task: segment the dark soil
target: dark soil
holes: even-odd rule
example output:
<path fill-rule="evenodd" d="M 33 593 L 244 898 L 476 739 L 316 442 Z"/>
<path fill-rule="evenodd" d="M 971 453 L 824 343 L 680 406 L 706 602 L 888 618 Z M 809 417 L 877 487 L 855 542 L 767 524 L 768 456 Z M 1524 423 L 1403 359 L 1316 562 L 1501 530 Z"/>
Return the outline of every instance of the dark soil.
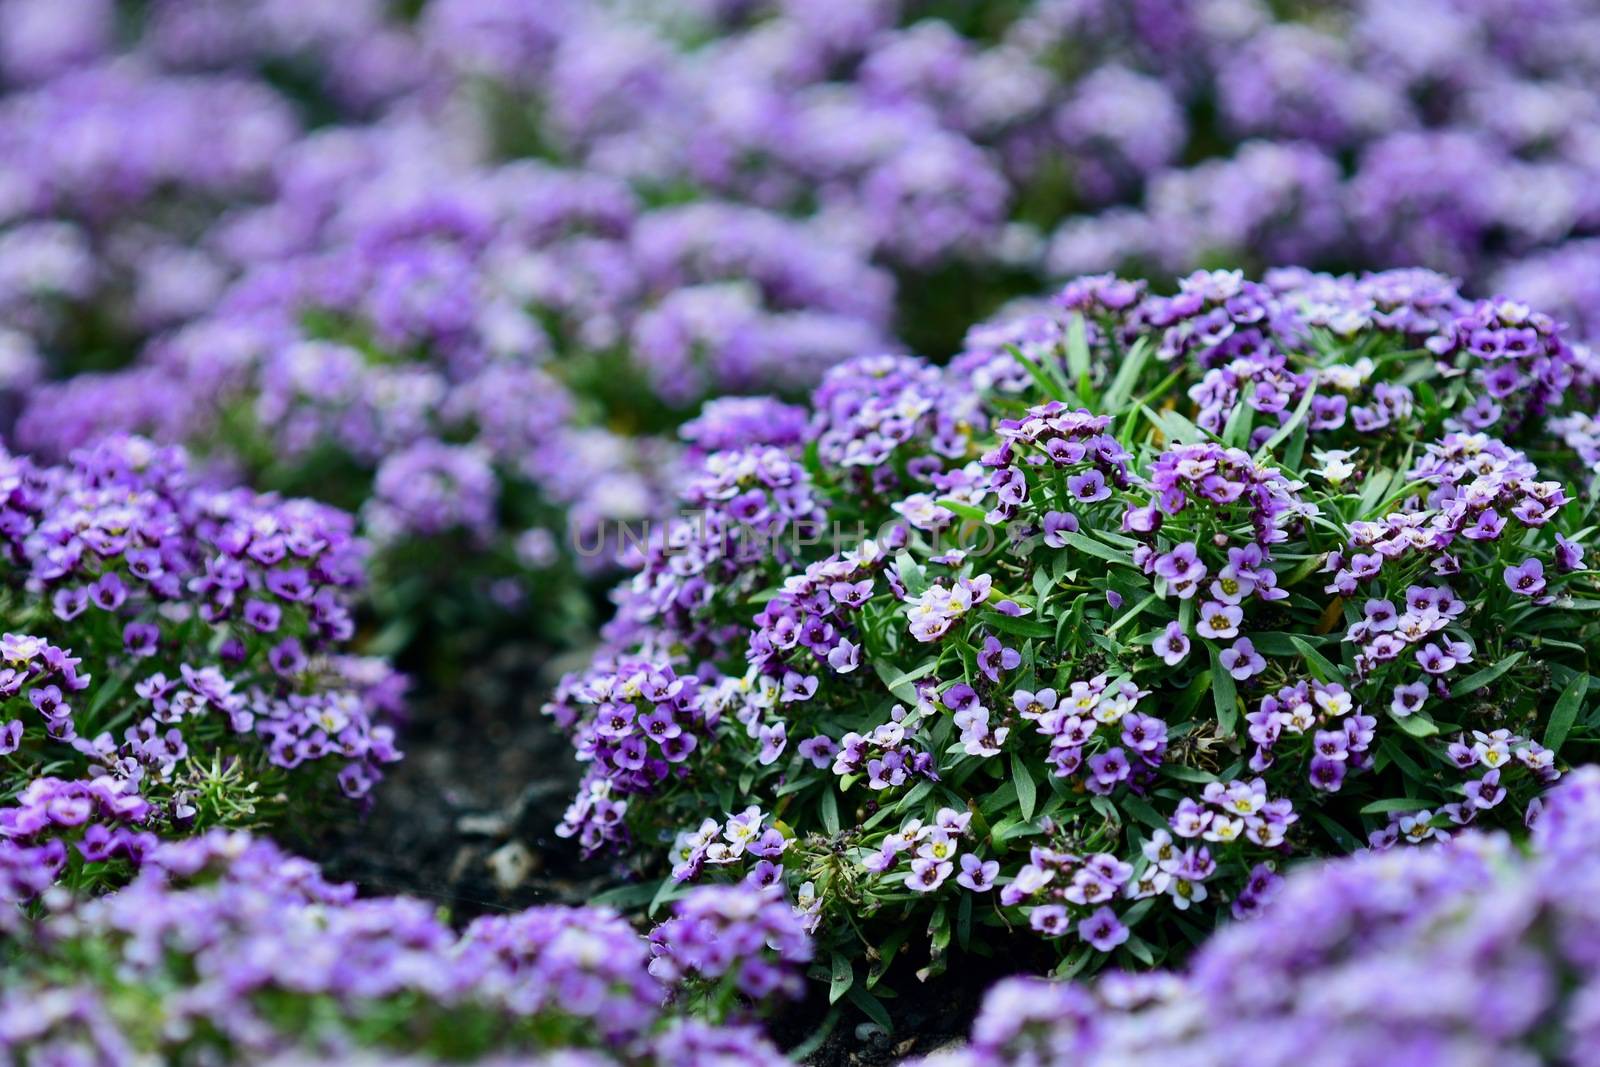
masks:
<path fill-rule="evenodd" d="M 568 745 L 539 710 L 559 670 L 532 647 L 502 647 L 470 669 L 445 691 L 415 691 L 399 743 L 405 755 L 377 788 L 369 812 L 340 820 L 300 847 L 333 878 L 356 883 L 363 895 L 406 894 L 439 902 L 460 922 L 486 912 L 520 909 L 538 903 L 579 903 L 608 884 L 606 865 L 582 861 L 574 844 L 553 834 L 579 776 Z"/>

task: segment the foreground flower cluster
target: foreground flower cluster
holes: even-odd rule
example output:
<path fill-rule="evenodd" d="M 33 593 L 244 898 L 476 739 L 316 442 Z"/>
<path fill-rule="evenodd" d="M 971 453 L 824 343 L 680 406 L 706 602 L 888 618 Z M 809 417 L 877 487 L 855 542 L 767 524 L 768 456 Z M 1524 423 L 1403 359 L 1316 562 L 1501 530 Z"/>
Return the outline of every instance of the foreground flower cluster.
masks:
<path fill-rule="evenodd" d="M 136 438 L 108 438 L 59 467 L 0 455 L 3 636 L 0 640 L 0 749 L 6 761 L 0 776 L 0 889 L 8 905 L 32 899 L 56 881 L 85 887 L 111 882 L 130 864 L 137 866 L 161 836 L 182 836 L 213 825 L 253 826 L 317 811 L 333 797 L 363 798 L 398 754 L 392 723 L 406 684 L 384 661 L 351 655 L 353 597 L 364 579 L 350 516 L 321 504 L 208 487 L 191 473 L 183 453 Z"/>
<path fill-rule="evenodd" d="M 1204 946 L 1183 974 L 1111 975 L 1091 987 L 1015 979 L 994 989 L 973 1029 L 970 1049 L 924 1061 L 931 1067 L 1001 1067 L 1007 1065 L 1155 1063 L 1275 1065 L 1308 1062 L 1331 1065 L 1395 1062 L 1469 1064 L 1582 1063 L 1594 1039 L 1596 880 L 1600 875 L 1600 777 L 1587 768 L 1549 794 L 1524 852 L 1501 834 L 1471 833 L 1432 848 L 1370 854 L 1313 867 L 1291 876 L 1279 897 L 1260 916 L 1219 933 Z"/>
<path fill-rule="evenodd" d="M 662 1009 L 667 997 L 698 998 L 722 985 L 758 999 L 793 984 L 810 947 L 791 912 L 759 890 L 710 890 L 687 899 L 647 943 L 614 911 L 553 906 L 479 919 L 457 934 L 422 901 L 403 898 L 357 899 L 351 886 L 327 882 L 315 866 L 243 833 L 216 832 L 152 848 L 133 884 L 107 897 L 53 904 L 38 922 L 11 925 L 6 978 L 0 985 L 0 1046 L 11 1063 L 261 1062 L 267 1058 L 326 1063 L 358 1048 L 389 1049 L 455 1061 L 488 1053 L 529 1055 L 588 1049 L 597 1063 L 668 1065 L 787 1061 L 748 1027 L 671 1019 Z"/>
<path fill-rule="evenodd" d="M 871 985 L 899 952 L 936 974 L 954 951 L 988 951 L 998 932 L 1026 928 L 1050 944 L 1064 974 L 1112 961 L 1133 968 L 1177 955 L 1220 916 L 1244 917 L 1273 896 L 1291 859 L 1445 838 L 1470 825 L 1516 825 L 1591 735 L 1588 664 L 1596 586 L 1582 543 L 1592 498 L 1575 499 L 1549 425 L 1567 399 L 1580 358 L 1546 316 L 1510 302 L 1469 302 L 1442 276 L 1412 271 L 1349 278 L 1280 271 L 1259 284 L 1227 271 L 1190 275 L 1170 298 L 1107 276 L 1075 281 L 1039 312 L 973 330 L 967 351 L 946 370 L 897 356 L 851 361 L 824 378 L 801 441 L 714 452 L 686 488 L 687 517 L 656 531 L 619 593 L 608 653 L 564 683 L 547 710 L 571 736 L 587 777 L 561 828 L 591 850 L 619 851 L 673 883 L 731 880 L 783 886 L 842 970 L 864 958 Z"/>

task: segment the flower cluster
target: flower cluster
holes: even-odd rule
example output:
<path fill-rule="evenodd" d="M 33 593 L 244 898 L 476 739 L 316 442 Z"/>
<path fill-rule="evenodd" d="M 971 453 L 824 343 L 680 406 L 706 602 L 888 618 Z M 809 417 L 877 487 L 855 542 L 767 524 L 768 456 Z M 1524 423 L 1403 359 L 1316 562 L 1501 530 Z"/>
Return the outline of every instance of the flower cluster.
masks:
<path fill-rule="evenodd" d="M 790 968 L 806 960 L 810 945 L 786 906 L 741 889 L 711 888 L 690 895 L 648 941 L 608 908 L 548 906 L 477 919 L 457 934 L 423 901 L 399 897 L 356 898 L 353 886 L 327 882 L 315 866 L 245 834 L 216 832 L 152 848 L 133 883 L 109 896 L 58 901 L 50 915 L 12 930 L 22 946 L 0 1001 L 0 1050 L 22 1062 L 52 1062 L 86 1056 L 104 1061 L 200 1054 L 233 1060 L 330 1056 L 351 1048 L 398 1050 L 445 1059 L 592 1051 L 598 1063 L 712 1063 L 736 1042 L 763 1064 L 782 1060 L 750 1030 L 695 1023 L 667 1024 L 661 1005 L 687 977 L 738 973 L 740 990 L 756 998 L 794 983 Z M 756 968 L 767 941 L 774 959 L 763 973 Z"/>
<path fill-rule="evenodd" d="M 1588 600 L 1594 587 L 1571 494 L 1531 457 L 1550 440 L 1545 407 L 1521 406 L 1494 426 L 1531 451 L 1455 424 L 1494 361 L 1441 360 L 1423 344 L 1480 315 L 1427 274 L 1342 279 L 1306 274 L 1256 284 L 1230 274 L 1193 276 L 1170 298 L 1102 278 L 1070 286 L 1050 310 L 984 332 L 973 354 L 944 370 L 871 356 L 830 372 L 802 440 L 713 455 L 686 500 L 740 497 L 721 472 L 793 469 L 803 491 L 805 532 L 729 567 L 684 536 L 670 542 L 720 567 L 691 569 L 653 552 L 618 595 L 625 624 L 612 627 L 608 657 L 660 656 L 703 694 L 695 747 L 661 785 L 628 797 L 625 832 L 604 836 L 649 877 L 668 873 L 648 843 L 677 833 L 672 879 L 783 886 L 838 962 L 903 944 L 905 925 L 928 929 L 926 974 L 937 972 L 980 925 L 1034 931 L 1049 941 L 1064 970 L 1182 957 L 1196 928 L 1259 910 L 1295 858 L 1458 834 L 1469 824 L 1519 825 L 1589 729 Z M 1265 351 L 1296 376 L 1270 420 L 1239 398 L 1212 430 L 1193 418 L 1210 400 L 1196 385 Z M 773 488 L 759 485 L 739 512 L 750 523 L 778 521 Z M 587 715 L 560 698 L 547 710 L 568 725 Z M 1266 398 L 1270 380 L 1257 376 L 1240 395 Z M 1369 413 L 1388 403 L 1391 415 L 1374 436 Z M 967 412 L 957 434 L 934 410 Z M 588 727 L 577 727 L 577 753 L 589 759 Z"/>
<path fill-rule="evenodd" d="M 923 1061 L 931 1067 L 1000 1067 L 1047 1062 L 1105 1064 L 1177 1059 L 1185 1063 L 1278 1065 L 1302 1062 L 1308 1042 L 1315 1042 L 1317 1062 L 1355 1065 L 1375 1058 L 1480 1063 L 1579 1058 L 1594 1029 L 1588 1006 L 1596 979 L 1590 939 L 1596 836 L 1600 823 L 1600 779 L 1588 768 L 1548 795 L 1525 856 L 1501 834 L 1471 836 L 1421 849 L 1373 853 L 1311 866 L 1291 875 L 1259 913 L 1211 938 L 1184 972 L 1109 976 L 1091 986 L 1012 978 L 989 993 L 967 1048 Z M 1485 1004 L 1501 1005 L 1503 1012 L 1485 1013 Z"/>
<path fill-rule="evenodd" d="M 801 970 L 811 957 L 811 943 L 799 917 L 776 888 L 744 885 L 702 887 L 674 904 L 672 917 L 651 930 L 649 972 L 669 985 L 680 986 L 690 981 L 713 984 L 725 979 L 743 996 L 759 1001 L 778 994 L 799 996 L 803 988 Z"/>
<path fill-rule="evenodd" d="M 0 510 L 7 631 L 0 641 L 0 745 L 7 757 L 6 794 L 13 798 L 0 816 L 8 840 L 22 846 L 70 839 L 74 847 L 37 854 L 52 874 L 124 859 L 137 862 L 160 833 L 186 833 L 213 823 L 251 823 L 304 809 L 331 786 L 354 798 L 364 797 L 398 753 L 391 723 L 405 683 L 384 664 L 343 655 L 355 632 L 351 603 L 361 583 L 361 552 L 350 517 L 324 505 L 207 487 L 192 474 L 182 453 L 135 438 L 110 438 L 59 467 L 7 455 L 0 464 L 6 500 Z"/>

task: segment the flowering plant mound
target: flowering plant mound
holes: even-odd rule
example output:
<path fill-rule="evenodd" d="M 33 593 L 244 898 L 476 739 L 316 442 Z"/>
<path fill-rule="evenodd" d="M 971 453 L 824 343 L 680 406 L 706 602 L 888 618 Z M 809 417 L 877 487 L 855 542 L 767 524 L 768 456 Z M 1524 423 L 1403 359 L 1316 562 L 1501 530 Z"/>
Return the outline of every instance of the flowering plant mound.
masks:
<path fill-rule="evenodd" d="M 149 851 L 159 834 L 191 833 L 210 825 L 253 825 L 315 810 L 332 796 L 364 797 L 397 753 L 391 725 L 405 682 L 382 661 L 348 654 L 355 629 L 350 604 L 362 581 L 360 549 L 350 516 L 321 504 L 208 487 L 190 473 L 183 453 L 136 438 L 110 438 L 57 467 L 0 455 L 0 577 L 4 636 L 0 640 L 1 843 L 6 898 L 27 899 L 59 877 L 74 885 L 98 882 Z"/>
<path fill-rule="evenodd" d="M 1182 974 L 1108 975 L 1093 986 L 1015 979 L 990 992 L 966 1050 L 923 1061 L 945 1067 L 1152 1062 L 1265 1066 L 1304 1063 L 1309 1047 L 1316 1063 L 1353 1066 L 1377 1061 L 1467 1064 L 1582 1062 L 1594 1039 L 1596 879 L 1600 877 L 1600 776 L 1586 767 L 1549 793 L 1525 854 L 1502 833 L 1473 833 L 1423 849 L 1368 854 L 1312 866 L 1291 875 L 1281 893 L 1261 914 L 1214 935 Z"/>
<path fill-rule="evenodd" d="M 755 1031 L 720 1023 L 740 1008 L 725 997 L 713 1004 L 690 999 L 683 1009 L 715 1014 L 706 1022 L 673 1021 L 662 1010 L 667 995 L 738 973 L 734 985 L 754 1002 L 797 980 L 792 970 L 809 948 L 792 912 L 756 888 L 710 887 L 681 901 L 678 916 L 645 940 L 616 913 L 605 908 L 548 906 L 477 919 L 458 934 L 425 902 L 401 897 L 357 899 L 353 887 L 325 881 L 316 866 L 242 833 L 216 831 L 153 848 L 133 883 L 105 897 L 57 899 L 46 917 L 30 924 L 11 914 L 7 972 L 0 984 L 0 1047 L 13 1062 L 259 1062 L 270 1056 L 331 1056 L 398 1049 L 454 1062 L 481 1056 L 592 1050 L 597 1062 L 631 1064 L 712 1062 L 742 1044 L 758 1064 L 784 1062 Z M 753 977 L 765 957 L 769 969 L 760 981 Z M 677 961 L 669 973 L 656 965 L 666 958 Z"/>
<path fill-rule="evenodd" d="M 296 217 L 300 241 L 256 258 L 212 314 L 154 343 L 139 366 L 121 374 L 74 379 L 35 391 L 17 434 L 26 447 L 56 455 L 115 428 L 182 442 L 262 487 L 311 495 L 358 511 L 375 550 L 373 590 L 391 645 L 437 646 L 533 603 L 552 641 L 582 630 L 588 608 L 582 581 L 609 566 L 616 522 L 641 520 L 663 509 L 676 451 L 648 433 L 678 420 L 681 408 L 713 389 L 805 387 L 846 354 L 887 346 L 890 279 L 808 225 L 751 208 L 707 202 L 651 209 L 618 180 L 526 162 L 497 166 L 442 166 L 425 189 L 395 195 L 414 156 L 398 152 L 347 178 L 338 198 L 310 181 L 322 159 L 310 150 L 290 168 L 274 210 Z M 385 142 L 371 134 L 350 140 L 373 153 Z M 175 387 L 189 400 L 175 409 L 167 398 Z"/>
<path fill-rule="evenodd" d="M 1592 744 L 1595 581 L 1583 558 L 1592 498 L 1573 499 L 1553 468 L 1547 420 L 1564 401 L 1574 355 L 1548 319 L 1511 303 L 1463 301 L 1445 279 L 1415 272 L 1346 279 L 1292 272 L 1257 284 L 1220 271 L 1186 278 L 1172 298 L 1106 277 L 1070 284 L 1049 310 L 974 331 L 970 350 L 946 371 L 896 356 L 861 359 L 831 372 L 815 394 L 805 443 L 712 453 L 684 491 L 689 513 L 639 552 L 603 657 L 564 683 L 547 710 L 572 736 L 586 779 L 561 828 L 591 850 L 625 849 L 643 869 L 669 874 L 656 899 L 702 879 L 784 885 L 823 942 L 834 993 L 864 999 L 897 953 L 916 952 L 925 974 L 941 970 L 952 948 L 987 952 L 997 931 L 1028 929 L 1054 946 L 1063 971 L 1180 956 L 1219 915 L 1251 913 L 1275 892 L 1288 860 L 1438 838 L 1483 823 L 1516 825 L 1578 745 Z"/>

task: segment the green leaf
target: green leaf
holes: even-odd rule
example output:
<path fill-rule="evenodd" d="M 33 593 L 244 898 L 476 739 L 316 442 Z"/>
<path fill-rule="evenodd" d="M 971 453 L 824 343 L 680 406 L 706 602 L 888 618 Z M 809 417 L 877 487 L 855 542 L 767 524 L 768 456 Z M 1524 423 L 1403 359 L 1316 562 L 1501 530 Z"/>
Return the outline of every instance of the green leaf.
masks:
<path fill-rule="evenodd" d="M 660 887 L 654 883 L 639 884 L 615 887 L 600 893 L 589 899 L 590 903 L 609 906 L 624 910 L 630 910 L 648 904 Z"/>
<path fill-rule="evenodd" d="M 836 835 L 840 832 L 841 822 L 838 806 L 837 795 L 830 784 L 825 784 L 819 807 L 819 817 L 828 834 Z"/>
<path fill-rule="evenodd" d="M 1139 378 L 1153 351 L 1148 338 L 1142 337 L 1125 354 L 1110 385 L 1105 392 L 1103 410 L 1110 413 L 1119 413 L 1126 407 Z"/>
<path fill-rule="evenodd" d="M 1134 566 L 1129 555 L 1079 532 L 1062 531 L 1061 535 L 1066 542 L 1078 550 L 1116 564 L 1129 567 Z"/>
<path fill-rule="evenodd" d="M 1254 384 L 1249 382 L 1239 398 L 1223 429 L 1222 436 L 1224 443 L 1231 447 L 1241 447 L 1248 442 L 1253 426 L 1254 409 L 1248 402 L 1254 391 Z"/>
<path fill-rule="evenodd" d="M 1551 713 L 1543 739 L 1543 746 L 1557 753 L 1568 736 L 1589 687 L 1589 674 L 1576 674 L 1558 699 Z"/>
<path fill-rule="evenodd" d="M 848 999 L 887 1033 L 893 1034 L 893 1024 L 888 1012 L 880 1000 L 865 988 L 851 986 L 848 993 Z"/>
<path fill-rule="evenodd" d="M 1163 817 L 1149 804 L 1142 799 L 1130 794 L 1119 799 L 1118 803 L 1133 817 L 1146 825 L 1159 830 L 1168 828 L 1168 820 Z"/>
<path fill-rule="evenodd" d="M 1362 846 L 1360 841 L 1344 827 L 1322 812 L 1313 810 L 1312 815 L 1314 819 L 1339 845 L 1343 852 L 1355 852 L 1360 850 Z"/>
<path fill-rule="evenodd" d="M 1414 798 L 1391 798 L 1372 802 L 1360 808 L 1360 814 L 1367 815 L 1383 814 L 1393 812 L 1400 812 L 1424 809 L 1429 806 L 1427 801 Z"/>
<path fill-rule="evenodd" d="M 1422 739 L 1437 735 L 1441 731 L 1429 715 L 1423 712 L 1417 712 L 1403 717 L 1392 717 L 1406 733 L 1414 737 Z"/>
<path fill-rule="evenodd" d="M 655 915 L 664 904 L 669 902 L 682 894 L 678 892 L 682 887 L 668 877 L 662 881 L 651 898 L 647 908 L 647 914 Z"/>
<path fill-rule="evenodd" d="M 1160 599 L 1155 593 L 1151 593 L 1124 614 L 1104 632 L 1109 635 L 1114 633 L 1123 626 L 1134 619 L 1153 603 Z"/>
<path fill-rule="evenodd" d="M 1210 687 L 1212 692 L 1219 730 L 1222 736 L 1232 736 L 1237 718 L 1237 692 L 1234 678 L 1223 668 L 1220 659 L 1220 651 L 1212 644 L 1209 649 L 1211 663 L 1210 678 Z"/>
<path fill-rule="evenodd" d="M 950 498 L 941 498 L 936 503 L 959 516 L 975 522 L 984 522 L 986 513 L 983 509 L 967 503 Z"/>
<path fill-rule="evenodd" d="M 886 688 L 898 699 L 908 704 L 917 704 L 917 691 L 911 683 L 928 675 L 934 670 L 937 664 L 937 658 L 931 657 L 921 664 L 905 672 L 898 671 L 891 664 L 879 659 L 873 659 L 873 668 Z"/>
<path fill-rule="evenodd" d="M 1257 459 L 1263 459 L 1293 434 L 1305 420 L 1316 393 L 1317 383 L 1313 380 L 1288 422 L 1284 423 L 1274 434 L 1265 441 L 1255 454 Z"/>
<path fill-rule="evenodd" d="M 1209 784 L 1216 780 L 1214 776 L 1202 770 L 1173 763 L 1166 763 L 1161 766 L 1160 773 L 1174 779 L 1195 784 Z"/>
<path fill-rule="evenodd" d="M 1342 678 L 1342 671 L 1300 636 L 1291 636 L 1290 641 L 1306 662 L 1308 667 L 1318 680 L 1326 683 L 1338 681 Z"/>
<path fill-rule="evenodd" d="M 854 985 L 855 977 L 852 963 L 849 957 L 836 951 L 831 958 L 831 974 L 829 996 L 829 1004 L 837 1003 Z"/>
<path fill-rule="evenodd" d="M 1032 819 L 1037 797 L 1037 789 L 1021 753 L 1013 752 L 1012 760 L 1013 781 L 1016 787 L 1017 797 L 1023 820 L 1028 821 Z"/>
<path fill-rule="evenodd" d="M 1008 615 L 995 611 L 983 611 L 979 616 L 980 624 L 1003 632 L 1019 636 L 1038 638 L 1050 638 L 1054 633 L 1048 625 L 1029 618 Z"/>
<path fill-rule="evenodd" d="M 1066 350 L 1069 377 L 1076 383 L 1079 396 L 1086 403 L 1093 400 L 1093 392 L 1091 383 L 1091 355 L 1087 342 L 1085 322 L 1081 315 L 1074 315 L 1069 323 Z"/>
<path fill-rule="evenodd" d="M 1015 345 L 1006 345 L 1005 350 L 1025 368 L 1045 395 L 1055 400 L 1066 402 L 1069 389 L 1027 356 Z"/>
<path fill-rule="evenodd" d="M 1485 687 L 1500 677 L 1513 667 L 1524 657 L 1525 653 L 1518 651 L 1502 659 L 1493 665 L 1471 675 L 1452 688 L 1452 695 L 1456 698 L 1467 695 Z"/>
<path fill-rule="evenodd" d="M 900 551 L 895 558 L 896 569 L 909 596 L 915 597 L 925 591 L 928 585 L 924 569 L 921 565 L 915 562 L 908 552 Z"/>

